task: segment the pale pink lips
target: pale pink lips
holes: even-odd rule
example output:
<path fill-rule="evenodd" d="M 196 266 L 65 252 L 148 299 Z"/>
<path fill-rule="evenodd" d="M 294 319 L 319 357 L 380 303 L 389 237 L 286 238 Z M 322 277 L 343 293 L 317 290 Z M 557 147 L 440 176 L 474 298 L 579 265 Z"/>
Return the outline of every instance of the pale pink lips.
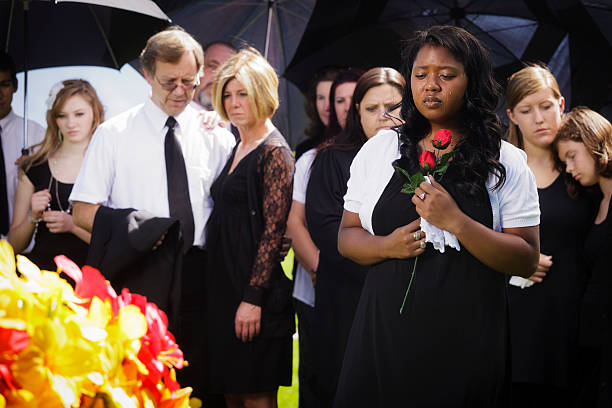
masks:
<path fill-rule="evenodd" d="M 426 107 L 429 107 L 434 108 L 440 106 L 442 102 L 441 101 L 441 100 L 437 98 L 432 96 L 429 96 L 424 98 L 423 102 Z"/>

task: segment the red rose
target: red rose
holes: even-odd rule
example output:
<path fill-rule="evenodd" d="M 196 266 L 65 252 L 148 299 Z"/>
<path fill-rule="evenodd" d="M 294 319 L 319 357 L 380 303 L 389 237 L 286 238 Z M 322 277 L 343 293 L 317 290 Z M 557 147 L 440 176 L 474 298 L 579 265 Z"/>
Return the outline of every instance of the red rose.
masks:
<path fill-rule="evenodd" d="M 450 130 L 444 129 L 439 129 L 433 137 L 432 144 L 434 148 L 443 150 L 447 148 L 451 142 L 452 134 Z"/>
<path fill-rule="evenodd" d="M 430 151 L 424 150 L 426 151 L 423 151 L 419 159 L 420 166 L 427 172 L 432 170 L 435 167 L 436 157 L 434 153 Z"/>

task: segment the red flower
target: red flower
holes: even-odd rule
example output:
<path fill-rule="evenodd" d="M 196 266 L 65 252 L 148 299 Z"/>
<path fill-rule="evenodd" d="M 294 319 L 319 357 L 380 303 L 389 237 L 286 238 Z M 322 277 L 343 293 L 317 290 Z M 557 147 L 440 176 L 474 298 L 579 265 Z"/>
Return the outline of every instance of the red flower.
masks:
<path fill-rule="evenodd" d="M 442 150 L 447 148 L 451 142 L 452 134 L 450 130 L 445 129 L 441 129 L 436 132 L 432 141 L 434 148 Z"/>
<path fill-rule="evenodd" d="M 436 157 L 434 153 L 430 151 L 424 150 L 426 151 L 423 151 L 419 159 L 420 166 L 427 172 L 431 171 L 435 166 L 436 161 Z"/>
<path fill-rule="evenodd" d="M 102 300 L 110 299 L 111 304 L 114 315 L 117 315 L 118 308 L 117 297 L 116 293 L 110 284 L 98 270 L 86 265 L 81 269 L 72 261 L 64 255 L 57 255 L 54 260 L 59 269 L 75 281 L 75 294 L 79 297 L 86 300 L 85 306 L 88 307 L 93 297 L 95 296 Z"/>
<path fill-rule="evenodd" d="M 13 382 L 14 379 L 10 370 L 10 366 L 20 352 L 24 350 L 28 346 L 30 338 L 29 334 L 25 331 L 12 329 L 0 328 L 0 392 L 3 392 L 6 388 L 15 390 L 18 386 Z"/>

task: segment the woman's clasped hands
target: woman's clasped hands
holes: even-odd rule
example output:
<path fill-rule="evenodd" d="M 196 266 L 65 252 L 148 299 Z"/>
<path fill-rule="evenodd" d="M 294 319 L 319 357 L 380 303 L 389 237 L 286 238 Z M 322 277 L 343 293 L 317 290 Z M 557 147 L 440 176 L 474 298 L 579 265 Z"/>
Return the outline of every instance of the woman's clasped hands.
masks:
<path fill-rule="evenodd" d="M 75 227 L 71 214 L 61 211 L 53 211 L 48 209 L 51 196 L 48 189 L 44 189 L 34 193 L 31 198 L 31 202 L 32 220 L 38 222 L 43 220 L 51 233 L 57 233 L 72 232 Z"/>
<path fill-rule="evenodd" d="M 431 224 L 438 228 L 452 233 L 456 235 L 460 227 L 464 214 L 459 208 L 454 200 L 447 190 L 430 175 L 429 177 L 431 184 L 426 181 L 422 182 L 416 189 L 411 201 L 415 204 L 417 213 Z"/>
<path fill-rule="evenodd" d="M 385 237 L 385 253 L 382 255 L 386 258 L 395 258 L 399 259 L 415 257 L 424 252 L 425 244 L 425 232 L 420 230 L 420 219 L 417 219 L 406 225 L 395 229 L 392 233 Z"/>

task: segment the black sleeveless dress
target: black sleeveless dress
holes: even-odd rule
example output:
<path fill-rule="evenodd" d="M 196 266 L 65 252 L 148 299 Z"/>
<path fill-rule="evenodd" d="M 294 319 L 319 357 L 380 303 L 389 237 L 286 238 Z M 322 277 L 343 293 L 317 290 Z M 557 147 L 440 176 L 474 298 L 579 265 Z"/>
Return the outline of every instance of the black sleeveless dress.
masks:
<path fill-rule="evenodd" d="M 399 311 L 415 262 L 414 258 L 403 260 L 390 259 L 372 266 L 368 273 L 346 349 L 334 407 L 452 407 L 489 408 L 507 406 L 510 380 L 506 277 L 481 263 L 464 248 L 459 251 L 447 247 L 445 253 L 439 253 L 429 243 L 426 251 L 419 256 L 415 276 L 402 315 Z M 386 235 L 418 218 L 410 195 L 399 193 L 405 178 L 396 172 L 390 180 L 373 211 L 372 221 L 376 235 Z M 455 170 L 452 163 L 440 183 L 448 190 L 464 213 L 488 227 L 492 227 L 492 213 L 488 194 L 484 189 L 475 197 L 468 197 L 456 190 L 453 178 Z M 400 164 L 412 174 L 418 170 L 402 160 Z"/>
<path fill-rule="evenodd" d="M 54 257 L 61 254 L 66 256 L 76 263 L 80 267 L 84 266 L 86 261 L 89 245 L 73 234 L 71 233 L 51 233 L 47 227 L 45 222 L 41 221 L 37 225 L 34 238 L 35 242 L 34 246 L 31 252 L 25 255 L 41 269 L 56 271 L 57 267 L 54 261 Z M 35 188 L 35 192 L 48 188 L 51 196 L 50 209 L 54 211 L 67 211 L 70 207 L 69 198 L 73 185 L 60 182 L 53 178 L 47 161 L 32 167 L 25 173 Z"/>
<path fill-rule="evenodd" d="M 584 243 L 595 214 L 593 203 L 583 194 L 576 199 L 569 198 L 562 174 L 549 187 L 538 189 L 541 213 L 540 226 L 540 252 L 552 256 L 552 266 L 543 281 L 524 289 L 509 285 L 509 296 L 512 348 L 512 375 L 514 383 L 529 383 L 526 389 L 537 394 L 542 388 L 533 384 L 554 386 L 555 393 L 566 400 L 557 402 L 557 406 L 569 402 L 559 389 L 569 387 L 572 382 L 572 361 L 576 356 L 580 306 L 586 283 L 588 272 L 585 266 L 586 258 L 584 250 Z M 519 403 L 517 393 L 513 393 L 515 404 Z M 533 401 L 534 395 L 530 393 L 527 397 Z"/>

